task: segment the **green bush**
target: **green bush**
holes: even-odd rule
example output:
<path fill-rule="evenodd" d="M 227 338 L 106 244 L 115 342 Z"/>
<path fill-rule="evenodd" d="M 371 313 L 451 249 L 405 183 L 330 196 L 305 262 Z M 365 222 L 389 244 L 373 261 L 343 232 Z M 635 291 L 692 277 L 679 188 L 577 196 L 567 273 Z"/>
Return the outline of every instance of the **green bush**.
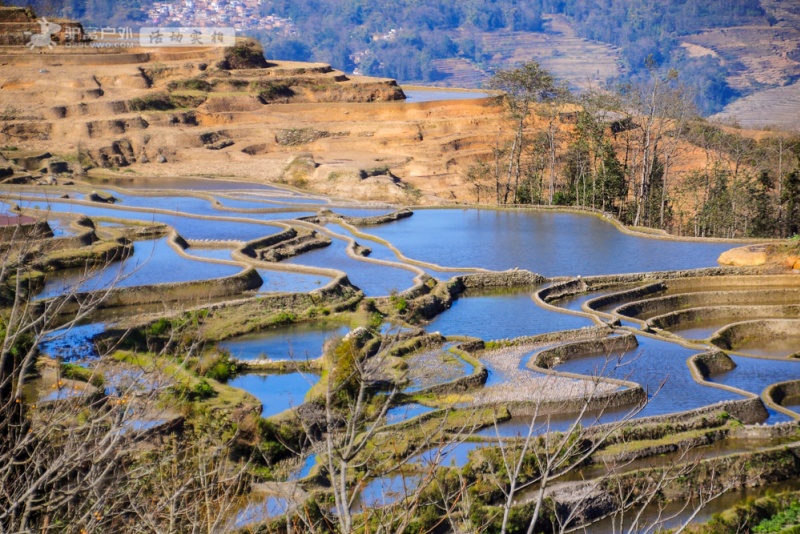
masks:
<path fill-rule="evenodd" d="M 212 85 L 208 81 L 197 78 L 169 82 L 168 87 L 169 91 L 180 90 L 193 90 L 197 91 L 208 92 L 213 89 Z"/>
<path fill-rule="evenodd" d="M 138 98 L 134 98 L 129 101 L 128 104 L 131 111 L 148 111 L 152 110 L 159 111 L 171 110 L 175 108 L 175 104 L 171 100 L 169 96 L 165 94 L 156 94 Z"/>
<path fill-rule="evenodd" d="M 102 387 L 104 383 L 104 380 L 102 376 L 93 370 L 71 363 L 61 363 L 61 375 L 65 378 L 83 382 L 87 382 L 96 387 Z"/>
<path fill-rule="evenodd" d="M 209 384 L 207 380 L 201 378 L 197 384 L 194 387 L 192 391 L 194 398 L 200 400 L 209 398 L 215 396 L 215 391 L 213 387 Z"/>
<path fill-rule="evenodd" d="M 150 326 L 147 330 L 147 333 L 153 336 L 160 336 L 165 334 L 171 328 L 172 324 L 170 320 L 165 318 L 160 318 L 152 324 Z"/>
<path fill-rule="evenodd" d="M 763 520 L 754 527 L 753 533 L 776 533 L 797 532 L 798 523 L 800 523 L 800 502 L 794 500 L 789 507 L 781 511 L 769 518 Z M 788 530 L 787 527 L 794 527 Z"/>
<path fill-rule="evenodd" d="M 279 312 L 274 318 L 272 322 L 275 325 L 282 325 L 294 323 L 297 319 L 296 314 L 289 312 Z"/>
<path fill-rule="evenodd" d="M 212 358 L 202 366 L 201 373 L 203 376 L 220 382 L 227 382 L 236 372 L 236 364 L 230 358 L 230 354 L 226 351 L 222 351 L 217 356 Z"/>
<path fill-rule="evenodd" d="M 289 84 L 285 82 L 272 82 L 264 83 L 262 82 L 254 84 L 260 98 L 267 102 L 269 102 L 279 98 L 289 98 L 295 95 Z"/>

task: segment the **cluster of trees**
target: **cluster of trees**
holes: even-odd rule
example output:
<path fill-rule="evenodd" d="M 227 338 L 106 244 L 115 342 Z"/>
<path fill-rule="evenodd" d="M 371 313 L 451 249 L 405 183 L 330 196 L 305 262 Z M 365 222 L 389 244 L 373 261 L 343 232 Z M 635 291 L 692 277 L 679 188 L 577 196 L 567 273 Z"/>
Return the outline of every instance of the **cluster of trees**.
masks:
<path fill-rule="evenodd" d="M 56 360 L 39 353 L 44 341 L 54 342 L 96 312 L 113 287 L 89 293 L 77 293 L 76 288 L 99 269 L 111 267 L 109 258 L 86 268 L 86 277 L 60 297 L 36 302 L 31 299 L 41 288 L 41 274 L 31 268 L 30 258 L 40 258 L 42 235 L 20 226 L 14 235 L 5 234 L 0 250 L 0 455 L 0 532 L 58 531 L 63 532 L 212 532 L 225 530 L 250 482 L 243 465 L 231 454 L 239 433 L 217 415 L 199 414 L 184 423 L 172 413 L 172 421 L 184 432 L 150 433 L 147 429 L 165 423 L 165 403 L 190 410 L 190 400 L 198 391 L 187 391 L 182 368 L 198 356 L 199 345 L 185 327 L 172 329 L 158 345 L 149 347 L 148 356 L 127 370 L 117 369 L 110 355 L 118 346 L 113 343 L 100 352 L 101 358 L 84 366 Z M 41 390 L 52 381 L 50 394 Z"/>
<path fill-rule="evenodd" d="M 474 31 L 490 31 L 503 28 L 524 31 L 541 31 L 543 27 L 540 8 L 533 4 L 522 5 L 515 0 L 472 0 L 456 3 L 440 0 L 424 3 L 405 1 L 388 4 L 382 2 L 319 0 L 307 2 L 278 1 L 264 2 L 260 9 L 263 14 L 275 13 L 292 19 L 296 24 L 298 36 L 278 36 L 264 32 L 260 36 L 270 57 L 300 60 L 325 61 L 342 70 L 351 71 L 358 67 L 363 74 L 390 77 L 403 81 L 436 81 L 442 76 L 430 62 L 437 59 L 463 57 L 481 61 L 487 60 L 479 49 L 479 40 L 459 34 L 466 28 Z"/>
<path fill-rule="evenodd" d="M 737 94 L 725 81 L 726 70 L 735 66 L 724 67 L 719 60 L 708 56 L 701 58 L 689 58 L 680 47 L 681 37 L 709 28 L 735 26 L 757 21 L 765 22 L 766 14 L 758 0 L 739 0 L 681 1 L 669 2 L 656 6 L 640 0 L 618 0 L 611 2 L 599 0 L 566 0 L 553 8 L 569 17 L 580 36 L 618 46 L 628 72 L 627 82 L 647 77 L 646 59 L 651 56 L 659 64 L 679 70 L 688 86 L 694 89 L 696 106 L 704 115 L 718 111 Z"/>
<path fill-rule="evenodd" d="M 500 133 L 491 160 L 478 162 L 466 173 L 479 201 L 489 201 L 491 191 L 496 204 L 534 204 L 567 205 L 608 211 L 627 224 L 663 229 L 679 234 L 713 237 L 791 237 L 799 232 L 798 207 L 800 203 L 800 137 L 779 131 L 757 140 L 732 127 L 714 126 L 697 116 L 688 90 L 674 69 L 659 68 L 651 57 L 646 80 L 624 86 L 615 94 L 591 91 L 575 98 L 534 61 L 515 69 L 500 71 L 490 80 L 490 86 L 506 93 L 508 120 L 506 129 Z"/>

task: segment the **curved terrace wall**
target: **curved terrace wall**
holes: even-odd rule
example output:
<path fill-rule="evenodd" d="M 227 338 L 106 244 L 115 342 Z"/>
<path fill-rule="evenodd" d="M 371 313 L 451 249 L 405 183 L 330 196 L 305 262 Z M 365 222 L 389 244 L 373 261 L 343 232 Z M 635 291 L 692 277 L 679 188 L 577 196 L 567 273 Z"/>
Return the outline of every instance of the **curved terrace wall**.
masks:
<path fill-rule="evenodd" d="M 735 350 L 745 343 L 755 339 L 791 338 L 800 341 L 800 320 L 796 319 L 766 319 L 768 320 L 747 321 L 731 324 L 717 331 L 710 340 L 711 343 L 725 350 Z"/>
<path fill-rule="evenodd" d="M 746 269 L 736 268 L 707 268 L 693 270 L 622 274 L 618 275 L 601 275 L 557 281 L 552 285 L 537 292 L 536 297 L 544 303 L 617 286 L 622 286 L 650 281 L 656 284 L 665 284 L 662 290 L 652 284 L 627 290 L 622 289 L 616 293 L 598 297 L 587 302 L 586 306 L 592 311 L 617 303 L 624 303 L 637 297 L 663 290 L 697 289 L 699 287 L 710 289 L 735 287 L 763 287 L 766 281 L 768 285 L 800 287 L 800 278 L 793 275 L 762 275 Z"/>
<path fill-rule="evenodd" d="M 765 391 L 765 396 L 771 401 L 778 405 L 782 406 L 785 400 L 790 399 L 795 399 L 800 398 L 800 380 L 791 380 L 770 385 Z"/>
<path fill-rule="evenodd" d="M 457 276 L 453 280 L 461 283 L 466 289 L 481 288 L 504 287 L 521 287 L 537 285 L 547 281 L 544 276 L 525 270 L 510 270 L 512 271 L 477 273 Z"/>
<path fill-rule="evenodd" d="M 624 303 L 661 292 L 665 290 L 666 286 L 663 281 L 655 282 L 644 286 L 622 291 L 608 295 L 606 295 L 589 300 L 585 305 L 590 309 L 596 311 L 601 308 Z"/>
<path fill-rule="evenodd" d="M 599 354 L 609 356 L 616 353 L 625 353 L 639 346 L 636 336 L 630 332 L 619 336 L 570 342 L 555 346 L 538 352 L 533 360 L 535 366 L 547 369 L 552 369 L 557 365 L 575 358 L 598 355 Z"/>
<path fill-rule="evenodd" d="M 585 410 L 596 412 L 629 406 L 634 410 L 646 404 L 648 397 L 642 386 L 633 382 L 606 377 L 602 377 L 598 380 L 618 385 L 618 390 L 598 393 L 594 392 L 589 395 L 543 403 L 533 402 L 513 402 L 508 407 L 512 415 L 547 415 L 579 412 Z M 583 380 L 592 379 L 584 375 L 561 372 L 552 368 L 560 361 L 565 361 L 572 358 L 630 350 L 638 345 L 635 335 L 629 333 L 621 336 L 581 339 L 543 350 L 534 355 L 527 364 L 528 369 L 548 374 L 571 377 Z M 582 331 L 595 333 L 603 331 L 607 333 L 611 330 L 603 326 L 584 329 L 554 333 L 566 338 L 573 336 Z"/>
<path fill-rule="evenodd" d="M 645 319 L 682 309 L 709 306 L 734 305 L 791 305 L 800 301 L 800 289 L 769 289 L 760 291 L 754 290 L 706 292 L 688 293 L 672 295 L 629 303 L 616 308 L 615 313 L 628 317 Z"/>
<path fill-rule="evenodd" d="M 262 285 L 263 281 L 255 269 L 251 268 L 240 273 L 227 277 L 206 280 L 117 288 L 113 288 L 105 292 L 85 293 L 79 293 L 68 297 L 68 304 L 61 309 L 61 313 L 75 313 L 79 308 L 81 303 L 93 298 L 99 298 L 98 307 L 103 308 L 121 307 L 166 302 L 196 302 L 208 299 L 238 295 L 245 291 L 256 289 Z"/>
<path fill-rule="evenodd" d="M 582 396 L 571 398 L 540 402 L 526 401 L 518 401 L 504 404 L 513 417 L 526 416 L 547 416 L 579 413 L 583 411 L 594 413 L 628 407 L 636 409 L 645 405 L 647 401 L 647 394 L 642 387 L 637 384 L 631 384 L 624 388 L 613 391 L 597 393 L 590 396 Z"/>
<path fill-rule="evenodd" d="M 754 317 L 765 319 L 777 319 L 800 318 L 800 305 L 772 306 L 748 306 L 721 306 L 692 308 L 673 312 L 651 318 L 646 322 L 647 326 L 667 330 L 678 326 L 689 325 L 693 323 L 712 322 L 727 320 L 734 322 L 745 320 Z"/>
<path fill-rule="evenodd" d="M 715 350 L 691 356 L 687 364 L 700 376 L 705 380 L 736 368 L 736 363 L 725 353 L 721 351 Z"/>

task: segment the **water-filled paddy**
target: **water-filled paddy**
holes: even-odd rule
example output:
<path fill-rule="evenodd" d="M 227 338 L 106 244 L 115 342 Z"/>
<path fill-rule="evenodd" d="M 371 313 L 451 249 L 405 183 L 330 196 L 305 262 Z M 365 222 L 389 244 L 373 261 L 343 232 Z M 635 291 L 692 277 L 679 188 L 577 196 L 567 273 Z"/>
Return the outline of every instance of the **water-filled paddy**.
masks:
<path fill-rule="evenodd" d="M 387 246 L 374 241 L 361 239 L 343 226 L 337 223 L 334 223 L 326 225 L 332 232 L 350 237 L 363 246 L 369 247 L 372 250 L 368 257 L 370 258 L 394 262 L 398 262 L 399 260 L 396 254 Z"/>
<path fill-rule="evenodd" d="M 701 385 L 694 381 L 686 365 L 686 360 L 697 352 L 671 343 L 639 336 L 639 347 L 621 356 L 617 354 L 575 358 L 562 363 L 556 367 L 558 371 L 628 380 L 644 387 L 649 394 L 649 402 L 635 417 L 645 417 L 691 410 L 725 400 L 742 399 L 739 395 L 717 388 Z M 564 431 L 574 422 L 574 415 L 562 414 L 541 418 L 535 423 L 537 433 L 552 430 Z M 500 436 L 526 435 L 531 421 L 525 417 L 517 418 L 496 425 Z M 598 413 L 586 414 L 582 421 L 584 425 L 617 421 L 629 413 L 630 407 Z M 493 426 L 477 432 L 479 436 L 494 437 L 498 434 Z M 770 423 L 786 419 L 779 414 L 775 414 Z"/>
<path fill-rule="evenodd" d="M 461 209 L 419 209 L 412 217 L 384 225 L 363 227 L 359 230 L 389 241 L 408 257 L 449 267 L 444 273 L 424 268 L 431 275 L 445 279 L 461 272 L 457 268 L 479 267 L 498 271 L 518 267 L 550 276 L 568 276 L 696 268 L 716 265 L 716 258 L 730 244 L 669 241 L 630 236 L 596 216 L 552 212 Z M 53 196 L 42 195 L 21 204 L 61 211 L 135 221 L 170 223 L 184 238 L 246 241 L 277 233 L 281 228 L 256 222 L 294 218 L 315 213 L 318 206 L 330 205 L 329 200 L 263 185 L 213 180 L 160 180 L 106 182 L 131 189 L 171 188 L 176 190 L 218 192 L 227 196 L 215 196 L 225 207 L 237 209 L 268 209 L 284 206 L 292 211 L 265 213 L 242 213 L 218 208 L 212 201 L 187 194 L 175 196 L 151 196 L 112 192 L 122 201 L 115 206 L 71 204 Z M 530 290 L 470 292 L 455 300 L 451 308 L 434 319 L 426 328 L 447 335 L 471 335 L 487 340 L 525 336 L 594 325 L 588 318 L 553 312 L 535 305 Z M 693 352 L 676 345 L 641 337 L 640 357 L 615 373 L 655 391 L 664 379 L 666 384 L 640 415 L 654 415 L 701 407 L 737 395 L 693 382 L 685 361 Z M 345 240 L 334 239 L 332 245 L 290 259 L 285 262 L 345 271 L 351 282 L 373 297 L 413 286 L 414 271 L 361 261 L 347 256 Z M 220 344 L 240 359 L 268 358 L 277 359 L 319 357 L 325 337 L 346 332 L 346 326 L 299 326 L 236 339 Z M 239 267 L 183 259 L 161 239 L 148 249 L 147 241 L 135 243 L 135 255 L 122 264 L 127 269 L 147 257 L 147 264 L 120 285 L 132 285 L 211 278 L 240 272 Z M 265 415 L 288 408 L 266 394 L 280 388 L 282 399 L 301 403 L 309 385 L 303 378 L 294 374 L 266 376 L 245 375 L 233 381 L 265 400 Z M 757 362 L 757 369 L 749 369 L 751 360 L 739 357 L 740 368 L 715 379 L 758 394 L 769 384 L 800 375 L 790 362 Z M 330 282 L 327 276 L 258 269 L 265 282 L 258 293 L 312 291 Z M 605 362 L 604 356 L 572 360 L 557 369 L 590 375 Z M 420 405 L 392 408 L 387 421 L 399 422 L 431 410 Z M 716 324 L 695 324 L 672 330 L 689 338 L 705 338 L 715 330 Z M 331 207 L 343 215 L 370 216 L 391 212 L 390 207 Z M 373 250 L 372 258 L 400 262 L 390 248 L 369 239 L 356 239 Z M 230 259 L 230 249 L 190 248 L 186 253 L 209 259 Z M 582 295 L 554 303 L 564 309 L 577 311 L 585 301 L 616 289 Z M 501 425 L 504 433 L 528 428 L 526 422 L 515 420 Z M 129 210 L 125 208 L 177 210 L 181 215 Z M 51 295 L 60 291 L 53 277 L 42 294 Z M 63 273 L 61 285 L 77 282 L 76 273 Z M 111 280 L 118 270 L 113 265 L 98 280 Z M 571 417 L 553 421 L 554 428 L 570 424 Z M 196 219 L 192 214 L 243 220 Z M 350 235 L 342 226 L 334 224 L 329 227 L 334 232 Z M 624 410 L 603 415 L 605 421 L 619 417 Z M 775 354 L 775 347 L 759 346 L 754 349 Z M 461 377 L 472 369 L 463 365 L 457 369 Z M 774 414 L 770 421 L 781 420 L 782 415 Z M 476 94 L 458 93 L 463 97 L 474 98 Z M 489 381 L 503 379 L 496 372 Z"/>
<path fill-rule="evenodd" d="M 60 271 L 48 276 L 43 289 L 36 298 L 48 298 L 72 291 L 84 292 L 117 287 L 123 287 L 200 280 L 235 275 L 243 270 L 238 266 L 196 261 L 180 256 L 168 243 L 168 237 L 151 241 L 141 241 L 134 243 L 134 251 L 132 255 L 101 270 L 74 270 Z"/>
<path fill-rule="evenodd" d="M 330 246 L 308 252 L 296 257 L 285 260 L 285 263 L 304 265 L 316 267 L 337 269 L 347 273 L 348 278 L 352 284 L 360 288 L 368 296 L 387 296 L 393 291 L 402 291 L 413 286 L 414 272 L 405 269 L 392 267 L 359 260 L 349 257 L 346 251 L 347 243 L 343 240 L 334 238 Z"/>
<path fill-rule="evenodd" d="M 735 350 L 749 355 L 778 358 L 782 358 L 800 352 L 800 331 L 798 335 L 782 337 L 778 337 L 755 339 L 737 346 Z"/>
<path fill-rule="evenodd" d="M 800 377 L 800 361 L 794 360 L 777 360 L 745 357 L 732 355 L 732 360 L 738 365 L 734 369 L 709 379 L 709 381 L 727 385 L 759 395 L 771 384 Z M 770 413 L 770 423 L 789 420 L 789 417 L 779 412 L 768 409 Z"/>
<path fill-rule="evenodd" d="M 476 441 L 463 441 L 465 442 L 447 444 L 441 447 L 434 447 L 413 457 L 410 461 L 415 463 L 419 463 L 425 466 L 430 466 L 435 465 L 461 467 L 465 466 L 469 459 L 469 453 L 474 450 L 491 445 L 491 443 Z"/>
<path fill-rule="evenodd" d="M 421 209 L 409 218 L 375 227 L 365 227 L 361 230 L 391 242 L 408 257 L 451 267 L 479 267 L 495 270 L 505 270 L 516 267 L 549 276 L 568 276 L 670 270 L 715 266 L 720 253 L 730 248 L 730 244 L 687 242 L 651 239 L 622 234 L 613 224 L 591 215 L 535 211 L 514 211 L 467 209 Z"/>
<path fill-rule="evenodd" d="M 390 408 L 386 413 L 386 420 L 387 424 L 395 424 L 434 411 L 434 409 L 426 406 L 414 403 L 410 403 Z"/>
<path fill-rule="evenodd" d="M 124 220 L 161 223 L 170 225 L 182 236 L 187 239 L 228 240 L 248 241 L 277 233 L 281 228 L 274 226 L 245 221 L 220 221 L 212 219 L 204 219 L 178 215 L 110 208 L 103 205 L 83 205 L 73 204 L 61 201 L 50 201 L 48 205 L 41 204 L 40 209 L 49 209 L 55 212 L 83 214 L 92 217 L 104 217 Z M 34 202 L 20 202 L 21 206 L 33 206 Z M 280 214 L 290 218 L 299 214 Z"/>
<path fill-rule="evenodd" d="M 619 355 L 602 355 L 569 360 L 557 366 L 555 370 L 589 375 L 599 375 L 620 379 L 626 379 L 639 384 L 646 389 L 651 397 L 649 402 L 640 415 L 641 417 L 684 411 L 712 404 L 724 400 L 737 399 L 741 396 L 716 388 L 701 385 L 693 380 L 686 364 L 686 359 L 698 352 L 674 344 L 638 335 L 639 347 L 628 353 L 618 362 Z"/>
<path fill-rule="evenodd" d="M 201 258 L 220 260 L 231 260 L 233 249 L 227 248 L 207 248 L 191 247 L 185 251 L 188 255 Z"/>
<path fill-rule="evenodd" d="M 723 321 L 696 322 L 680 324 L 667 330 L 688 340 L 704 340 L 709 338 L 718 330 L 731 323 L 731 320 L 721 320 Z"/>
<path fill-rule="evenodd" d="M 346 334 L 349 330 L 347 326 L 335 323 L 321 324 L 302 323 L 268 330 L 260 333 L 243 335 L 218 343 L 218 347 L 228 350 L 234 358 L 245 360 L 261 359 L 284 360 L 295 359 L 301 361 L 309 359 L 315 359 L 322 355 L 322 351 L 325 340 Z"/>
<path fill-rule="evenodd" d="M 489 340 L 519 337 L 539 334 L 553 331 L 580 328 L 593 325 L 592 321 L 587 318 L 552 312 L 537 305 L 530 297 L 536 288 L 524 290 L 487 292 L 483 293 L 471 292 L 461 296 L 454 301 L 450 309 L 437 317 L 425 328 L 429 331 L 438 331 L 445 335 L 467 335 Z"/>
<path fill-rule="evenodd" d="M 322 275 L 285 271 L 280 271 L 264 269 L 257 269 L 258 272 L 264 282 L 258 290 L 258 294 L 294 292 L 309 292 L 324 286 L 332 279 Z"/>
<path fill-rule="evenodd" d="M 398 474 L 390 477 L 375 479 L 365 485 L 360 495 L 360 505 L 368 507 L 382 507 L 393 503 L 413 493 L 420 481 L 418 476 Z"/>
<path fill-rule="evenodd" d="M 303 461 L 299 469 L 290 475 L 290 480 L 299 480 L 304 478 L 310 475 L 311 471 L 317 462 L 317 455 L 312 454 L 306 457 Z"/>
<path fill-rule="evenodd" d="M 291 504 L 287 499 L 275 496 L 266 496 L 259 498 L 255 497 L 242 509 L 237 513 L 232 523 L 234 528 L 240 528 L 261 522 L 267 519 L 279 516 L 287 512 Z"/>
<path fill-rule="evenodd" d="M 91 341 L 92 337 L 103 332 L 107 325 L 102 322 L 90 323 L 57 329 L 47 334 L 39 345 L 39 351 L 54 358 L 59 358 L 66 361 L 97 357 L 96 347 Z"/>
<path fill-rule="evenodd" d="M 53 237 L 65 237 L 75 235 L 79 232 L 72 228 L 69 221 L 58 219 L 52 219 L 47 221 L 49 226 L 53 233 Z"/>
<path fill-rule="evenodd" d="M 316 375 L 300 372 L 284 374 L 248 374 L 240 375 L 228 382 L 230 386 L 243 389 L 258 399 L 262 404 L 262 417 L 269 417 L 302 404 L 306 394 L 318 379 Z"/>
<path fill-rule="evenodd" d="M 317 206 L 324 206 L 325 202 L 319 199 L 287 196 L 276 197 L 254 197 L 236 198 L 218 197 L 217 199 L 225 208 L 250 210 L 259 209 L 272 209 L 284 207 L 288 205 L 297 204 L 310 205 L 309 209 L 316 209 Z"/>

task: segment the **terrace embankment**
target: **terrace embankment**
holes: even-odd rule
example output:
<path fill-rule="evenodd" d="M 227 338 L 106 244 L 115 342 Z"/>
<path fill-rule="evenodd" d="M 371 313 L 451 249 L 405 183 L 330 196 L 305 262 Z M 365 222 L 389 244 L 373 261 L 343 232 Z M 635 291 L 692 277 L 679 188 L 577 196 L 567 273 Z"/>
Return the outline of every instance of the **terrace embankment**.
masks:
<path fill-rule="evenodd" d="M 403 298 L 408 300 L 410 315 L 422 320 L 429 320 L 450 307 L 454 299 L 470 289 L 499 288 L 528 288 L 544 282 L 546 278 L 538 274 L 524 270 L 513 270 L 500 272 L 482 272 L 456 276 L 446 282 L 436 282 L 432 277 L 422 276 L 422 281 L 413 287 L 399 294 Z"/>
<path fill-rule="evenodd" d="M 0 107 L 6 109 L 0 143 L 16 149 L 17 154 L 3 153 L 14 161 L 0 160 L 0 170 L 9 179 L 54 183 L 84 174 L 90 167 L 112 173 L 121 168 L 135 176 L 191 176 L 201 167 L 206 175 L 221 175 L 285 183 L 323 193 L 367 200 L 436 203 L 471 198 L 474 189 L 465 178 L 466 171 L 478 155 L 488 154 L 495 135 L 481 132 L 496 131 L 504 113 L 498 99 L 487 98 L 464 101 L 403 103 L 404 95 L 394 80 L 347 75 L 326 65 L 264 60 L 260 46 L 242 39 L 234 48 L 184 47 L 179 51 L 153 48 L 110 49 L 57 47 L 40 55 L 22 45 L 0 48 L 1 61 L 13 66 L 0 94 Z"/>
<path fill-rule="evenodd" d="M 77 312 L 84 303 L 96 299 L 95 304 L 99 309 L 134 306 L 156 303 L 180 302 L 188 304 L 197 304 L 222 297 L 233 297 L 249 290 L 257 289 L 263 282 L 257 271 L 251 268 L 235 275 L 217 279 L 170 283 L 140 286 L 112 288 L 99 294 L 78 293 L 66 296 L 68 302 L 58 309 L 63 313 L 68 314 Z"/>
<path fill-rule="evenodd" d="M 634 334 L 626 333 L 618 336 L 570 342 L 555 346 L 538 352 L 532 361 L 536 367 L 551 369 L 563 362 L 584 356 L 600 354 L 609 355 L 624 353 L 636 348 L 638 343 Z"/>
<path fill-rule="evenodd" d="M 689 359 L 689 363 L 703 379 L 707 379 L 737 368 L 735 362 L 725 353 L 721 351 L 710 351 L 704 353 L 698 354 Z"/>
<path fill-rule="evenodd" d="M 721 329 L 710 339 L 711 343 L 725 350 L 740 350 L 749 348 L 769 345 L 773 340 L 785 340 L 796 349 L 789 352 L 788 356 L 800 355 L 800 319 L 770 319 L 768 320 L 745 321 L 731 324 Z"/>
<path fill-rule="evenodd" d="M 772 306 L 742 305 L 734 306 L 725 305 L 721 306 L 699 307 L 676 311 L 653 317 L 646 322 L 647 328 L 667 330 L 676 327 L 695 324 L 728 322 L 730 323 L 743 321 L 757 317 L 763 319 L 777 319 L 800 318 L 800 305 Z"/>
<path fill-rule="evenodd" d="M 208 314 L 204 321 L 203 333 L 206 340 L 218 341 L 239 335 L 254 332 L 272 326 L 325 314 L 353 310 L 363 297 L 363 292 L 351 285 L 346 275 L 340 275 L 323 287 L 307 293 L 282 293 L 261 295 L 255 298 L 240 299 L 210 305 L 204 307 Z"/>
<path fill-rule="evenodd" d="M 253 259 L 270 262 L 279 262 L 284 259 L 290 258 L 311 250 L 331 245 L 331 238 L 314 230 L 291 227 L 283 231 L 265 238 L 249 242 L 238 252 Z"/>
<path fill-rule="evenodd" d="M 770 386 L 765 390 L 765 395 L 768 399 L 776 404 L 783 406 L 790 403 L 796 404 L 799 399 L 800 401 L 800 380 L 788 380 L 790 381 L 781 382 Z"/>
<path fill-rule="evenodd" d="M 664 314 L 681 309 L 711 306 L 734 305 L 792 305 L 800 300 L 800 289 L 795 288 L 787 289 L 752 290 L 736 291 L 718 291 L 677 294 L 637 301 L 628 303 L 616 308 L 615 313 L 627 317 L 636 318 L 644 320 L 655 316 Z"/>

